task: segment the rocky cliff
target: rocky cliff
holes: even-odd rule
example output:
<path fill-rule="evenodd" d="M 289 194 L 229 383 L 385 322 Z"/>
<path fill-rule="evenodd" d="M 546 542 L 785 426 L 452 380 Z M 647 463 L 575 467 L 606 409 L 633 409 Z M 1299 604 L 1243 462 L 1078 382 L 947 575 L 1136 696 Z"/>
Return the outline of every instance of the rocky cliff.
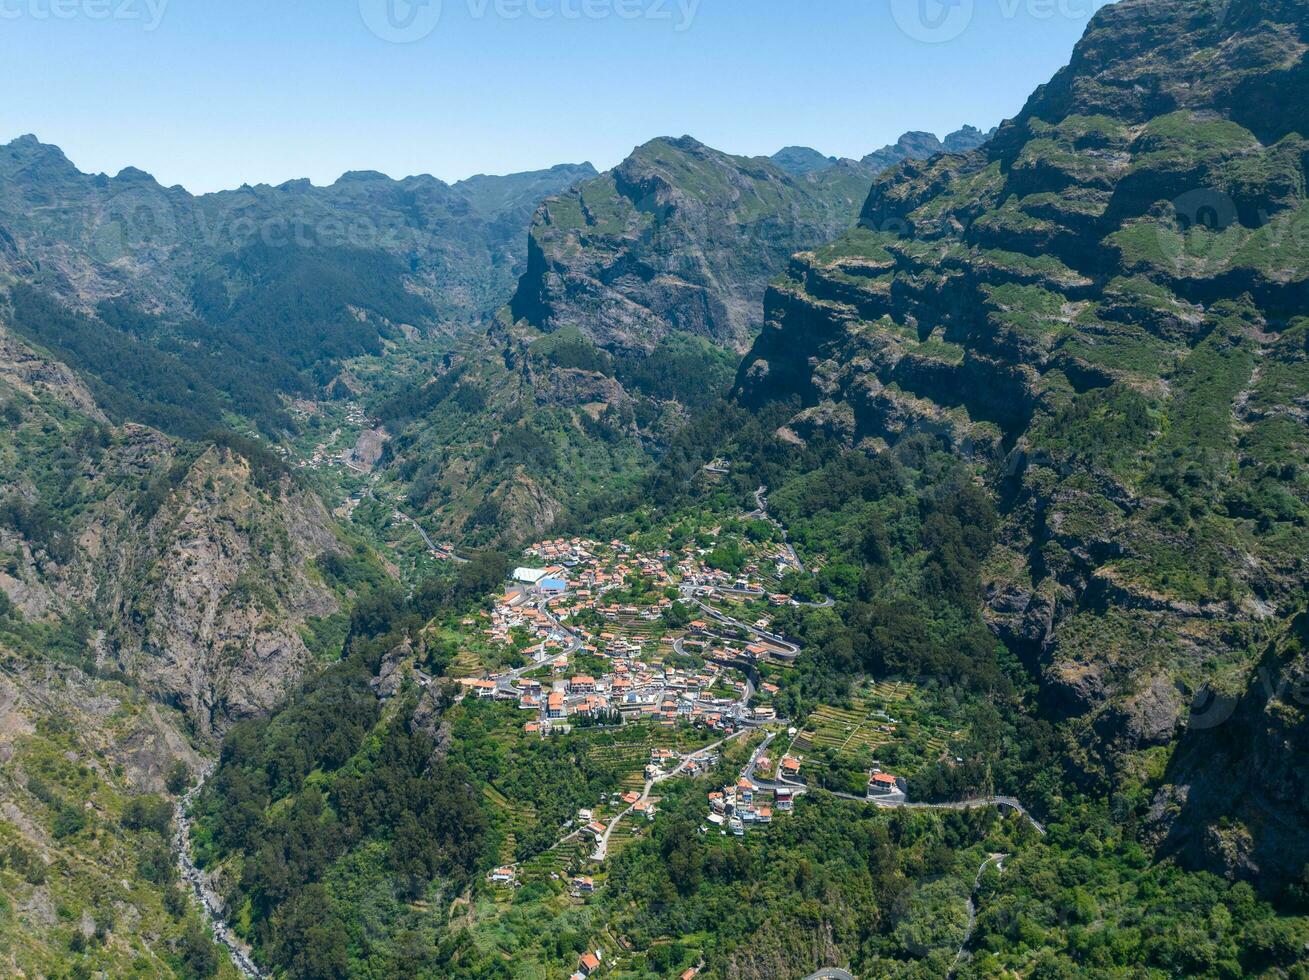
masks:
<path fill-rule="evenodd" d="M 833 438 L 874 451 L 915 432 L 933 433 L 975 463 L 1002 505 L 1006 522 L 987 569 L 987 615 L 996 632 L 1038 676 L 1047 708 L 1060 722 L 1075 769 L 1093 786 L 1148 772 L 1188 726 L 1188 702 L 1204 684 L 1235 691 L 1248 684 L 1266 639 L 1303 606 L 1309 549 L 1309 347 L 1309 252 L 1305 250 L 1309 18 L 1305 0 L 1239 0 L 1220 6 L 1186 0 L 1125 0 L 1098 12 L 1065 68 L 982 148 L 900 164 L 874 184 L 855 230 L 825 248 L 798 255 L 767 295 L 765 327 L 739 372 L 736 393 L 748 404 L 798 397 L 804 407 L 780 433 L 790 440 Z"/>
<path fill-rule="evenodd" d="M 0 404 L 7 420 L 0 441 L 0 589 L 8 612 L 0 610 L 0 640 L 31 657 L 59 655 L 88 666 L 121 671 L 158 699 L 182 710 L 202 735 L 214 734 L 235 720 L 271 708 L 313 660 L 302 633 L 307 625 L 339 611 L 338 597 L 314 570 L 314 559 L 344 550 L 325 509 L 313 494 L 297 486 L 273 460 L 211 443 L 208 447 L 178 443 L 145 426 L 108 426 L 86 390 L 67 369 L 0 330 Z"/>
<path fill-rule="evenodd" d="M 965 125 L 958 130 L 947 135 L 943 141 L 931 133 L 916 131 L 903 134 L 897 141 L 865 156 L 861 162 L 879 173 L 906 160 L 926 160 L 942 153 L 966 153 L 981 146 L 995 134 L 994 129 L 986 133 L 970 125 Z"/>
<path fill-rule="evenodd" d="M 854 161 L 837 161 L 823 168 L 788 165 L 789 153 L 781 161 L 731 156 L 687 138 L 655 140 L 640 147 L 616 169 L 543 203 L 532 224 L 527 268 L 512 303 L 513 316 L 548 331 L 572 324 L 604 348 L 627 350 L 649 348 L 674 330 L 706 337 L 723 346 L 743 348 L 758 329 L 758 302 L 767 283 L 797 248 L 824 242 L 850 226 L 874 171 Z"/>

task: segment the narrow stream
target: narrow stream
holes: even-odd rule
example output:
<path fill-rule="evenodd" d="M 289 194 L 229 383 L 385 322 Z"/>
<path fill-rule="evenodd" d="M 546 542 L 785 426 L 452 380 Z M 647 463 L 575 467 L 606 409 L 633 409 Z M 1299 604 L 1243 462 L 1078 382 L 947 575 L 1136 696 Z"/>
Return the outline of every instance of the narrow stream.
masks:
<path fill-rule="evenodd" d="M 175 832 L 174 841 L 179 871 L 196 897 L 215 938 L 227 951 L 233 963 L 244 976 L 253 980 L 261 980 L 265 976 L 252 960 L 245 946 L 233 932 L 224 916 L 223 903 L 209 886 L 207 877 L 192 861 L 189 842 L 191 823 L 188 811 L 214 770 L 215 765 L 211 764 L 202 771 L 196 784 L 178 802 L 175 809 Z"/>

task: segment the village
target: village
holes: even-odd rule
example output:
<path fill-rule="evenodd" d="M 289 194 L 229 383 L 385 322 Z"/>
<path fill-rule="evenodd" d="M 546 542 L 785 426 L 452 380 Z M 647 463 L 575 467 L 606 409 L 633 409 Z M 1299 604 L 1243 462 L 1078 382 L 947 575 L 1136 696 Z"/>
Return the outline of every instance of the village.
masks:
<path fill-rule="evenodd" d="M 504 592 L 480 619 L 467 620 L 491 646 L 517 646 L 524 663 L 509 670 L 459 678 L 463 698 L 511 703 L 523 713 L 522 732 L 529 737 L 554 738 L 579 729 L 645 723 L 668 733 L 668 743 L 688 727 L 716 740 L 698 748 L 652 747 L 641 774 L 644 782 L 579 811 L 558 845 L 586 843 L 590 861 L 603 861 L 621 821 L 654 822 L 660 800 L 652 791 L 667 779 L 703 777 L 719 763 L 724 748 L 745 738 L 756 747 L 735 780 L 706 794 L 705 820 L 700 832 L 740 836 L 792 810 L 797 797 L 807 792 L 800 755 L 783 751 L 775 761 L 765 752 L 780 737 L 794 742 L 799 732 L 778 715 L 770 700 L 779 690 L 761 674 L 789 668 L 801 652 L 798 645 L 775 632 L 767 612 L 796 602 L 788 595 L 765 588 L 795 566 L 790 547 L 762 546 L 736 575 L 709 566 L 707 548 L 692 546 L 646 554 L 621 541 L 560 538 L 534 544 L 523 553 L 534 564 L 517 567 Z M 868 796 L 885 796 L 888 803 L 905 798 L 900 778 L 878 771 L 869 779 Z M 520 868 L 507 864 L 490 875 L 492 884 L 511 887 L 519 884 Z M 594 891 L 594 879 L 578 873 L 569 879 L 571 893 L 582 898 Z"/>
<path fill-rule="evenodd" d="M 529 641 L 524 665 L 496 675 L 460 679 L 469 696 L 515 701 L 526 714 L 524 730 L 544 737 L 576 725 L 644 720 L 671 726 L 685 722 L 728 733 L 776 719 L 771 705 L 751 703 L 757 694 L 772 695 L 777 687 L 759 681 L 760 664 L 793 662 L 800 649 L 772 631 L 769 617 L 740 620 L 722 607 L 753 601 L 779 606 L 793 601 L 786 595 L 766 592 L 759 582 L 757 562 L 736 578 L 703 563 L 703 548 L 643 556 L 619 540 L 605 544 L 577 538 L 543 542 L 526 550 L 542 567 L 518 567 L 509 586 L 486 616 L 481 634 L 495 645 Z M 641 600 L 632 598 L 633 587 L 641 590 Z"/>

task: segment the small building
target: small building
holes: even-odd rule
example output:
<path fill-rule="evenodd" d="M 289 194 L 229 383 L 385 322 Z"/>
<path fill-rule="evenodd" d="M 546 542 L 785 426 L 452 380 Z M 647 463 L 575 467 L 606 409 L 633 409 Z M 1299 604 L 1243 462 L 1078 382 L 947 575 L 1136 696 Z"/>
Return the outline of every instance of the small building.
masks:
<path fill-rule="evenodd" d="M 592 877 L 583 875 L 572 878 L 572 884 L 575 890 L 580 894 L 592 894 L 595 890 L 595 884 Z"/>
<path fill-rule="evenodd" d="M 491 882 L 499 884 L 511 884 L 515 881 L 516 875 L 515 869 L 511 867 L 501 867 L 494 870 L 491 876 Z"/>
<path fill-rule="evenodd" d="M 464 678 L 459 681 L 460 685 L 469 693 L 473 694 L 480 699 L 492 699 L 498 687 L 494 681 L 481 679 Z"/>
<path fill-rule="evenodd" d="M 567 711 L 564 696 L 561 692 L 553 692 L 549 694 L 547 701 L 547 717 L 551 719 L 560 719 L 566 717 Z"/>
<path fill-rule="evenodd" d="M 590 977 L 599 967 L 601 962 L 599 956 L 595 953 L 588 952 L 583 955 L 579 962 L 579 972 L 586 977 Z"/>
<path fill-rule="evenodd" d="M 879 772 L 873 774 L 868 784 L 867 791 L 869 796 L 881 796 L 902 793 L 899 778 L 889 773 Z"/>

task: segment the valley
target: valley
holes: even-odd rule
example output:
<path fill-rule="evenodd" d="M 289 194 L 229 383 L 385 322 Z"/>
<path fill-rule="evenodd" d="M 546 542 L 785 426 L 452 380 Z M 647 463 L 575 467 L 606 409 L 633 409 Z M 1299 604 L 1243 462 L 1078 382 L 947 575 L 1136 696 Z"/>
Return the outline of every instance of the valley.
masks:
<path fill-rule="evenodd" d="M 26 135 L 0 149 L 0 973 L 27 978 L 155 977 L 786 980 L 790 978 L 1305 977 L 1309 956 L 1309 261 L 1304 232 L 1309 179 L 1309 7 L 1304 0 L 1119 0 L 1096 11 L 1064 65 L 993 131 L 913 132 L 856 160 L 791 145 L 769 157 L 726 153 L 689 136 L 648 139 L 603 173 L 587 162 L 451 182 L 354 170 L 325 185 L 299 180 L 196 195 L 137 170 L 84 174 L 58 148 Z"/>

